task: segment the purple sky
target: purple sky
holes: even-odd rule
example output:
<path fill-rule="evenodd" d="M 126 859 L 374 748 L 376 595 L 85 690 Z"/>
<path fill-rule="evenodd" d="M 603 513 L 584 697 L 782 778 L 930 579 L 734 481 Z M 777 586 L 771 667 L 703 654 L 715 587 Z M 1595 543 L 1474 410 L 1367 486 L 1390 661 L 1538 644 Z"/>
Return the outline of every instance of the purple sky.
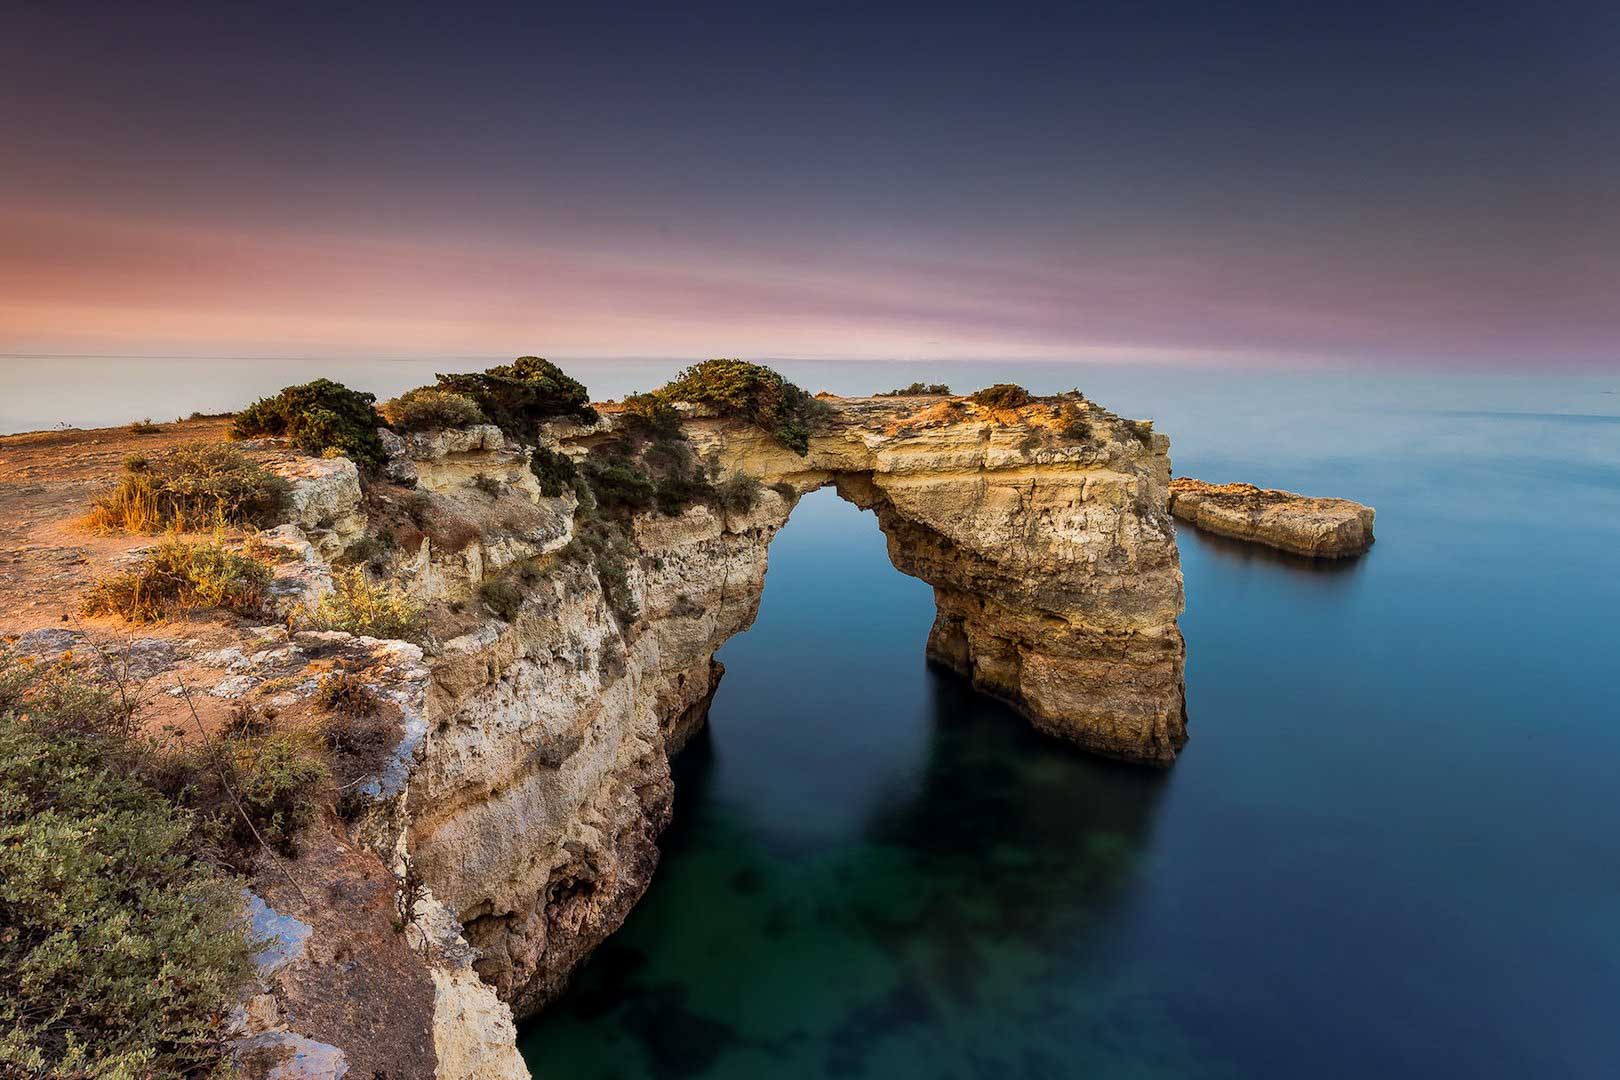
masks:
<path fill-rule="evenodd" d="M 432 11 L 284 6 L 249 12 L 21 4 L 0 15 L 0 353 L 410 356 L 586 355 L 1076 358 L 1233 364 L 1597 368 L 1620 365 L 1620 22 L 1612 5 L 1360 5 L 1130 6 L 1099 15 L 1063 8 L 839 5 L 597 9 L 558 17 L 535 5 Z"/>

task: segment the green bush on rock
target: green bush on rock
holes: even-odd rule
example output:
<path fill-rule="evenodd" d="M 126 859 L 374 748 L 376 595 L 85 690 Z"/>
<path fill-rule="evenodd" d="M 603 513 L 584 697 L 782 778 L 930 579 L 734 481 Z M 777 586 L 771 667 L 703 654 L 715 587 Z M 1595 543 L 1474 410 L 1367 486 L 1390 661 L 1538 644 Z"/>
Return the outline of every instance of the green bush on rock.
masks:
<path fill-rule="evenodd" d="M 352 390 L 341 384 L 324 378 L 283 389 L 278 395 L 260 399 L 235 416 L 230 432 L 235 439 L 262 436 L 286 437 L 306 453 L 323 454 L 331 450 L 348 457 L 364 468 L 375 470 L 386 462 L 386 453 L 377 430 L 384 422 L 373 406 L 376 399 L 374 394 Z"/>
<path fill-rule="evenodd" d="M 1014 409 L 1029 404 L 1033 399 L 1028 390 L 1016 384 L 1004 383 L 991 385 L 970 395 L 969 400 L 986 407 Z"/>
<path fill-rule="evenodd" d="M 722 415 L 746 420 L 766 431 L 784 445 L 801 455 L 807 453 L 811 426 L 827 409 L 814 397 L 770 368 L 738 359 L 718 358 L 704 361 L 683 370 L 676 379 L 656 392 L 658 396 L 668 401 L 681 401 L 710 406 Z"/>
<path fill-rule="evenodd" d="M 487 422 L 487 418 L 474 400 L 467 395 L 435 387 L 419 387 L 408 391 L 382 405 L 380 410 L 396 430 L 406 432 L 450 428 L 459 428 Z"/>
<path fill-rule="evenodd" d="M 440 389 L 460 394 L 472 400 L 491 421 L 515 439 L 527 444 L 535 442 L 534 428 L 542 421 L 568 416 L 586 422 L 594 422 L 599 416 L 590 404 L 586 387 L 543 358 L 526 355 L 509 364 L 493 367 L 481 373 L 443 374 L 435 376 Z"/>

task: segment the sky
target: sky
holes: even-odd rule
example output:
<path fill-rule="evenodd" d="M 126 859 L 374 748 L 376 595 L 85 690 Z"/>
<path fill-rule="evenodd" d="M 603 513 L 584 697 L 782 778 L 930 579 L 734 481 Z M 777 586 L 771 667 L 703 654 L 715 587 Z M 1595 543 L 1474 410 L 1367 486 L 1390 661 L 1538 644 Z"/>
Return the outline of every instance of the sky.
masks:
<path fill-rule="evenodd" d="M 92 4 L 11 0 L 0 13 L 0 354 L 226 357 L 683 356 L 1054 359 L 1218 365 L 1610 370 L 1620 365 L 1620 8 L 1611 3 L 1013 4 L 366 5 Z"/>

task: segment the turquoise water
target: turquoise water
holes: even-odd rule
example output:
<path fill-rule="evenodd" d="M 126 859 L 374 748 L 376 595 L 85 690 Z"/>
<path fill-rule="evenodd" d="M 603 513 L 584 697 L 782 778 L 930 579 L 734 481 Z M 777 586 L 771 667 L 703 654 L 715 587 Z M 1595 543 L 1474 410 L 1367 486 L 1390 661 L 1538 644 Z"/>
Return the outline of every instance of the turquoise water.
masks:
<path fill-rule="evenodd" d="M 1172 771 L 1153 772 L 1073 754 L 922 660 L 931 593 L 889 566 L 875 521 L 824 491 L 806 499 L 775 544 L 758 624 L 722 651 L 728 670 L 706 732 L 677 760 L 678 808 L 649 894 L 556 1006 L 521 1034 L 525 1056 L 540 1077 L 1596 1077 L 1620 1075 L 1620 803 L 1613 777 L 1620 754 L 1613 613 L 1620 608 L 1620 379 L 1521 380 L 1180 377 L 1122 371 L 1069 380 L 1127 414 L 1156 416 L 1174 438 L 1178 472 L 1346 495 L 1377 505 L 1379 544 L 1359 562 L 1319 565 L 1183 532 L 1191 742 Z"/>

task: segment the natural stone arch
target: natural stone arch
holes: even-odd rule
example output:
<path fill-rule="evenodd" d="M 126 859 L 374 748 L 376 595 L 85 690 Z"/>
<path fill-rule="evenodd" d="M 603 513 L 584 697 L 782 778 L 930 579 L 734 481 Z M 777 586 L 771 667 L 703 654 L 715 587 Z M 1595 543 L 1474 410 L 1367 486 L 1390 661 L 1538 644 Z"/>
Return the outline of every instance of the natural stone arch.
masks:
<path fill-rule="evenodd" d="M 1166 504 L 1170 470 L 1167 439 L 1095 408 L 1094 439 L 1079 443 L 1044 436 L 1039 417 L 1026 410 L 984 411 L 973 417 L 949 408 L 923 411 L 879 398 L 838 402 L 837 420 L 812 437 L 808 452 L 800 459 L 753 430 L 729 421 L 701 417 L 688 422 L 689 436 L 727 468 L 806 490 L 832 485 L 844 499 L 876 515 L 895 568 L 934 587 L 937 615 L 927 643 L 928 656 L 968 676 L 975 688 L 1005 700 L 1025 714 L 1038 729 L 1096 752 L 1148 763 L 1169 764 L 1186 740 L 1183 639 L 1175 622 L 1184 605 L 1179 558 Z"/>
<path fill-rule="evenodd" d="M 742 420 L 688 413 L 684 436 L 724 474 L 743 473 L 765 484 L 754 507 L 735 513 L 699 504 L 676 516 L 642 514 L 633 522 L 635 619 L 616 616 L 590 567 L 566 563 L 535 579 L 514 618 L 489 622 L 440 649 L 427 706 L 428 732 L 408 784 L 404 846 L 435 896 L 463 923 L 480 973 L 523 1016 L 560 993 L 572 968 L 618 925 L 649 884 L 658 860 L 657 836 L 673 812 L 669 758 L 703 722 L 721 670 L 712 657 L 725 641 L 753 623 L 763 589 L 769 544 L 802 494 L 825 486 L 876 515 L 896 567 L 933 585 L 937 612 L 927 652 L 1020 709 L 1039 728 L 1092 750 L 1156 764 L 1171 762 L 1185 738 L 1180 568 L 1167 508 L 1168 440 L 1076 397 L 1000 411 L 955 400 L 835 399 L 802 456 Z M 436 470 L 488 470 L 489 447 L 416 462 L 429 487 Z M 553 498 L 554 533 L 525 539 L 540 554 L 568 543 L 573 504 Z M 576 452 L 602 436 L 599 430 L 560 425 L 544 434 L 551 446 Z M 513 557 L 493 547 L 466 555 L 468 568 Z M 450 583 L 453 566 L 436 562 L 421 571 Z"/>

